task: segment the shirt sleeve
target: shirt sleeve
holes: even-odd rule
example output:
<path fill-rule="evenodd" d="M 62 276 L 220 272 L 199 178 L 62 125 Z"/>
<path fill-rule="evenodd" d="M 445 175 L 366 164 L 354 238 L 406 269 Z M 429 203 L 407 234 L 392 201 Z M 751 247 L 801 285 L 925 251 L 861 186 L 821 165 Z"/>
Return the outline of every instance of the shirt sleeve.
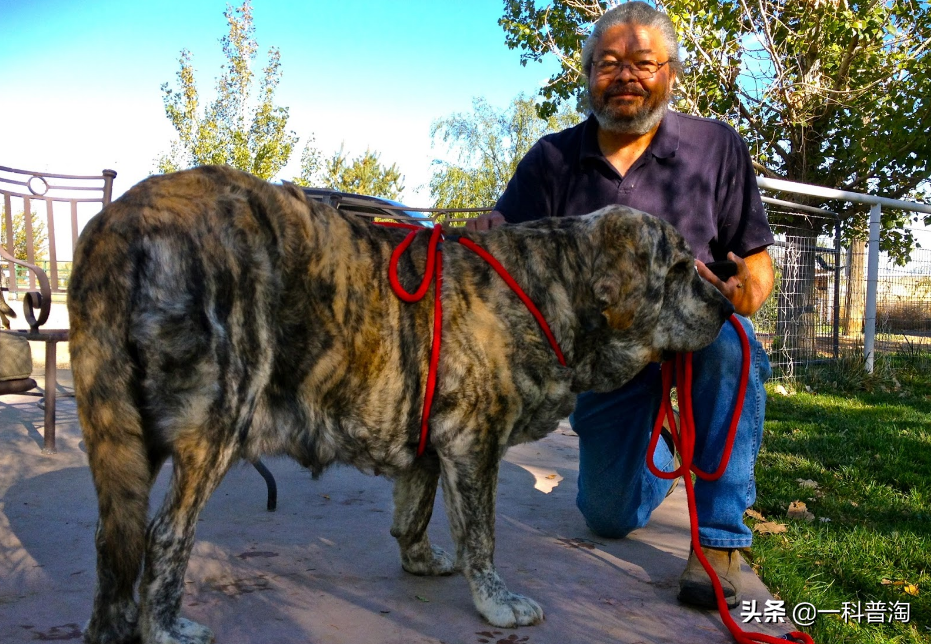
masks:
<path fill-rule="evenodd" d="M 552 205 L 553 201 L 552 196 L 547 193 L 551 183 L 547 179 L 545 152 L 543 141 L 538 141 L 519 162 L 512 177 L 509 181 L 504 192 L 495 204 L 495 210 L 501 213 L 508 223 L 520 223 L 554 215 Z"/>
<path fill-rule="evenodd" d="M 723 250 L 722 256 L 731 251 L 741 257 L 760 250 L 772 244 L 774 239 L 761 198 L 749 152 L 746 144 L 736 131 L 728 127 L 730 142 L 718 190 L 718 211 L 719 215 L 718 234 L 719 247 Z"/>

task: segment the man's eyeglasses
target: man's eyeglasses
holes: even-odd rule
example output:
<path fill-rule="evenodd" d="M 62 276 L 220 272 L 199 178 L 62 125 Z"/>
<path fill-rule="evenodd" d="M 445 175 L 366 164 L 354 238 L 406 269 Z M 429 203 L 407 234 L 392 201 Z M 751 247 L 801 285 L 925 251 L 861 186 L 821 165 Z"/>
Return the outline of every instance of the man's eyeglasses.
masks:
<path fill-rule="evenodd" d="M 659 70 L 662 67 L 670 62 L 669 60 L 662 63 L 650 60 L 645 60 L 628 63 L 616 60 L 604 59 L 594 63 L 593 66 L 598 75 L 605 77 L 619 75 L 625 67 L 630 69 L 632 75 L 640 80 L 652 78 Z"/>

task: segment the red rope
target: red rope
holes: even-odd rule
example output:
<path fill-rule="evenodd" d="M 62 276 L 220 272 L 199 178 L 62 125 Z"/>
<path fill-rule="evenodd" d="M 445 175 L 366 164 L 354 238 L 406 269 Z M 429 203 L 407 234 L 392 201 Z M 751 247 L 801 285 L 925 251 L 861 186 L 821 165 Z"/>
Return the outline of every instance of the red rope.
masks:
<path fill-rule="evenodd" d="M 419 232 L 425 230 L 422 226 L 397 222 L 374 222 L 380 225 L 407 229 L 411 231 L 393 251 L 389 265 L 389 282 L 396 295 L 402 300 L 409 303 L 417 302 L 425 296 L 431 283 L 434 283 L 434 319 L 432 344 L 422 414 L 420 438 L 416 456 L 421 456 L 425 451 L 428 439 L 430 411 L 436 387 L 437 369 L 441 347 L 442 321 L 441 289 L 442 283 L 442 225 L 436 224 L 432 229 L 427 251 L 425 271 L 420 286 L 412 293 L 403 288 L 398 277 L 398 265 L 401 257 Z M 452 238 L 482 257 L 505 281 L 526 306 L 540 326 L 562 366 L 566 366 L 566 362 L 558 344 L 542 314 L 509 273 L 492 255 L 470 240 L 458 237 Z"/>
<path fill-rule="evenodd" d="M 695 440 L 695 430 L 692 406 L 692 353 L 677 354 L 675 362 L 665 362 L 662 367 L 662 385 L 665 396 L 651 436 L 646 461 L 651 472 L 659 478 L 672 479 L 682 476 L 685 484 L 689 510 L 692 548 L 712 582 L 721 619 L 738 644 L 752 644 L 761 642 L 769 644 L 784 644 L 786 639 L 759 633 L 743 631 L 731 615 L 727 607 L 720 580 L 699 546 L 699 528 L 691 473 L 704 480 L 717 480 L 726 469 L 733 448 L 737 427 L 744 402 L 750 367 L 749 341 L 746 333 L 735 315 L 729 319 L 739 336 L 744 356 L 737 398 L 721 461 L 717 469 L 711 473 L 704 472 L 693 463 Z M 673 472 L 663 472 L 656 467 L 653 461 L 664 420 L 668 420 L 675 446 L 682 458 L 682 465 Z M 668 393 L 672 386 L 673 370 L 675 370 L 677 394 L 680 407 L 680 427 L 677 427 Z M 814 644 L 813 639 L 806 633 L 795 631 L 787 635 L 804 644 Z"/>
<path fill-rule="evenodd" d="M 480 256 L 498 273 L 521 300 L 535 318 L 562 366 L 568 366 L 555 338 L 543 316 L 534 304 L 513 278 L 500 263 L 488 252 L 467 238 L 456 238 L 459 242 Z"/>

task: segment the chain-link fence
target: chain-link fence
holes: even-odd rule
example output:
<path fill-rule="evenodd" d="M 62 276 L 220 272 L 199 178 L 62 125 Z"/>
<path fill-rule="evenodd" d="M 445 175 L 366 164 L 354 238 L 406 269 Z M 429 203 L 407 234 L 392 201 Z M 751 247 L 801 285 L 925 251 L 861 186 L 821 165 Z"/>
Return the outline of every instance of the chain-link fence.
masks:
<path fill-rule="evenodd" d="M 774 264 L 776 279 L 773 295 L 753 318 L 759 337 L 768 351 L 776 377 L 791 377 L 798 366 L 842 357 L 863 355 L 866 290 L 866 243 L 837 240 L 841 228 L 832 213 L 816 214 L 786 207 L 768 205 L 770 219 L 777 241 L 769 250 Z M 900 267 L 882 253 L 878 278 L 875 354 L 929 354 L 931 350 L 931 249 L 919 247 L 912 251 L 910 261 Z"/>

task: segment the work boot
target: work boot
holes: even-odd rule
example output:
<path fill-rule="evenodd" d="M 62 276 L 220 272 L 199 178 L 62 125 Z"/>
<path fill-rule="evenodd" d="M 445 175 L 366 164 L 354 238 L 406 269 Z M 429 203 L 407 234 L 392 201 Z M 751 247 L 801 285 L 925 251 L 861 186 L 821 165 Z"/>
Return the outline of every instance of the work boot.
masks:
<path fill-rule="evenodd" d="M 741 557 L 737 549 L 720 549 L 701 546 L 702 551 L 716 573 L 721 583 L 728 608 L 735 608 L 740 601 L 741 585 Z M 711 580 L 705 571 L 694 551 L 691 550 L 686 568 L 680 578 L 680 590 L 678 598 L 681 602 L 700 608 L 717 608 L 717 603 Z"/>

